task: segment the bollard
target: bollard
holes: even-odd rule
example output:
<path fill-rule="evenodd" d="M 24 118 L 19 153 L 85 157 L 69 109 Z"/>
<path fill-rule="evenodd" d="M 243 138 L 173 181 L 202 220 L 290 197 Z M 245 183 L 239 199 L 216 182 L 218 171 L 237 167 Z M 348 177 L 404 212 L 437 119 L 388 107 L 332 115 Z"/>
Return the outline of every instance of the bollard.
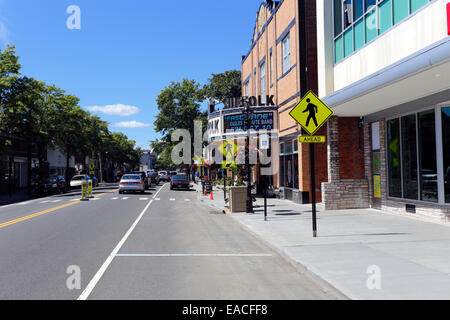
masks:
<path fill-rule="evenodd" d="M 87 198 L 94 198 L 92 190 L 93 182 L 92 180 L 88 180 L 88 193 Z"/>
<path fill-rule="evenodd" d="M 87 183 L 88 182 L 84 181 L 83 180 L 81 188 L 82 194 L 81 202 L 82 201 L 89 201 L 88 197 L 87 196 Z"/>

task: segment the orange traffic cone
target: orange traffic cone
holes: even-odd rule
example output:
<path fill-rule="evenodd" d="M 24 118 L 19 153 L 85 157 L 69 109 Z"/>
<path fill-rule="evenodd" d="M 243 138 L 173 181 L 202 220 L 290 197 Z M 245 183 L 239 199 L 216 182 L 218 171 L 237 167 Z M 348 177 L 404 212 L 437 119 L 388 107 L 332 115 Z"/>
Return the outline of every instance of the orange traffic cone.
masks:
<path fill-rule="evenodd" d="M 210 196 L 210 200 L 214 200 L 213 193 L 211 190 Z"/>
<path fill-rule="evenodd" d="M 207 192 L 205 188 L 204 192 L 204 196 L 207 196 Z"/>

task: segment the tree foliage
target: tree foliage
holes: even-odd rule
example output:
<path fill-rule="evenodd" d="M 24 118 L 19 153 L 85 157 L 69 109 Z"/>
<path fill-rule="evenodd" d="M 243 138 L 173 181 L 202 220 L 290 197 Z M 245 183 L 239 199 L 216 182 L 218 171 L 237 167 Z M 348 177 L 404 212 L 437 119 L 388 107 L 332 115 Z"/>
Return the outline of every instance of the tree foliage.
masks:
<path fill-rule="evenodd" d="M 235 70 L 230 70 L 220 74 L 212 74 L 212 78 L 210 78 L 208 83 L 203 88 L 203 95 L 207 98 L 214 101 L 219 102 L 224 102 L 224 100 L 228 98 L 241 97 L 242 93 L 241 75 L 241 71 Z"/>

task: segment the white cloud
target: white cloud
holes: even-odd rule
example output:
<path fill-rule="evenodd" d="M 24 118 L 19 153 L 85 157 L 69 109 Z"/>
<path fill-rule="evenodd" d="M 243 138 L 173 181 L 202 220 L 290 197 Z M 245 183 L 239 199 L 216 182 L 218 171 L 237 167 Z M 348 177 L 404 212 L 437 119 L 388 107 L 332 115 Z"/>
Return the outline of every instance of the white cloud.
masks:
<path fill-rule="evenodd" d="M 130 116 L 138 113 L 141 111 L 135 106 L 126 105 L 120 104 L 114 104 L 116 105 L 98 106 L 90 106 L 86 107 L 86 109 L 92 112 L 101 113 L 109 115 L 126 116 Z"/>
<path fill-rule="evenodd" d="M 146 128 L 151 126 L 151 124 L 141 123 L 143 122 L 132 121 L 128 121 L 130 122 L 121 122 L 114 124 L 114 127 L 129 128 Z"/>

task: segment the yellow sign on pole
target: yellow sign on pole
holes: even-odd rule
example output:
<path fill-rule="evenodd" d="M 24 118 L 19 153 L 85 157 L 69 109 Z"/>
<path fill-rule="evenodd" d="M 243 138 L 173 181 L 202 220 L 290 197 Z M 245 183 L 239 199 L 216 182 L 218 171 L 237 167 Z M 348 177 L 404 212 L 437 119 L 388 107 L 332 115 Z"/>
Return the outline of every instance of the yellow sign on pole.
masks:
<path fill-rule="evenodd" d="M 326 141 L 326 137 L 324 136 L 300 136 L 299 138 L 299 142 L 302 143 L 325 143 Z"/>
<path fill-rule="evenodd" d="M 222 153 L 224 156 L 224 161 L 221 168 L 226 169 L 235 168 L 236 166 L 236 155 L 238 148 L 233 139 L 227 138 L 223 143 L 223 148 Z"/>
<path fill-rule="evenodd" d="M 94 170 L 95 168 L 95 164 L 93 163 L 92 162 L 89 166 L 91 170 Z"/>
<path fill-rule="evenodd" d="M 297 105 L 291 110 L 290 115 L 305 131 L 307 133 L 312 136 L 323 126 L 334 113 L 327 105 L 323 102 L 310 90 Z"/>

